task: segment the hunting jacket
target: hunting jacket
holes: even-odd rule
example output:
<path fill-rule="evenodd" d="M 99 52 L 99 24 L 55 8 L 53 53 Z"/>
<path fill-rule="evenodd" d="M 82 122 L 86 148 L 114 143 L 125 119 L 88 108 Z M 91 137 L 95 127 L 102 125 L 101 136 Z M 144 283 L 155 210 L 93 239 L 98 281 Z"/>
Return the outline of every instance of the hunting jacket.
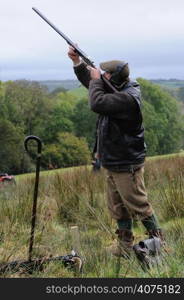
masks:
<path fill-rule="evenodd" d="M 99 79 L 91 80 L 89 71 L 86 67 L 86 65 L 83 61 L 82 63 L 74 67 L 74 71 L 78 79 L 85 87 L 89 89 L 89 102 L 91 110 L 98 114 L 96 141 L 94 149 L 94 152 L 98 152 L 101 162 L 103 167 L 113 171 L 121 171 L 133 165 L 138 165 L 144 163 L 146 150 L 146 146 L 144 140 L 144 129 L 142 123 L 140 88 L 139 84 L 135 81 L 128 81 L 121 89 L 116 92 L 112 93 L 107 92 L 107 88 L 104 83 L 103 79 Z"/>

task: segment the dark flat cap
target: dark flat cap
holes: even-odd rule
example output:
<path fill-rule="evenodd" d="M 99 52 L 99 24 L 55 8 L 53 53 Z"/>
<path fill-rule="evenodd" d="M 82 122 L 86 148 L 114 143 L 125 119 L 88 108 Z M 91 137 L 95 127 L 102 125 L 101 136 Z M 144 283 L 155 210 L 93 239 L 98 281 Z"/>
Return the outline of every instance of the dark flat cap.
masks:
<path fill-rule="evenodd" d="M 110 79 L 111 83 L 117 86 L 119 86 L 129 78 L 129 67 L 127 62 L 118 60 L 111 60 L 113 61 L 109 61 L 100 63 L 100 67 L 103 71 L 108 72 L 112 74 Z"/>
<path fill-rule="evenodd" d="M 112 73 L 116 71 L 117 69 L 117 67 L 119 67 L 123 68 L 127 63 L 128 62 L 117 60 L 110 60 L 112 61 L 108 61 L 100 63 L 100 68 L 104 71 Z"/>

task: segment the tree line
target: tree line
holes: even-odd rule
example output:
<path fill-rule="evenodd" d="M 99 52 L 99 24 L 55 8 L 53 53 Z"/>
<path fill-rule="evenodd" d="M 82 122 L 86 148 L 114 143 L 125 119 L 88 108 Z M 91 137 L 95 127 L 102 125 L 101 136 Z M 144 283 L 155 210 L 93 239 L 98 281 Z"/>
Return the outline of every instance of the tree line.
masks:
<path fill-rule="evenodd" d="M 43 142 L 42 169 L 49 169 L 81 165 L 90 163 L 92 150 L 95 137 L 95 127 L 97 115 L 90 110 L 87 97 L 77 98 L 69 93 L 64 89 L 60 89 L 51 93 L 37 82 L 23 80 L 15 81 L 0 82 L 0 172 L 6 172 L 16 174 L 34 171 L 35 143 L 31 144 L 31 149 L 32 159 L 25 153 L 23 144 L 24 138 L 28 135 L 35 135 L 40 137 Z M 143 101 L 143 110 L 145 133 L 145 137 L 148 151 L 147 155 L 156 155 L 177 152 L 183 148 L 184 119 L 177 101 L 168 93 L 158 86 L 153 84 L 146 80 L 139 78 Z"/>

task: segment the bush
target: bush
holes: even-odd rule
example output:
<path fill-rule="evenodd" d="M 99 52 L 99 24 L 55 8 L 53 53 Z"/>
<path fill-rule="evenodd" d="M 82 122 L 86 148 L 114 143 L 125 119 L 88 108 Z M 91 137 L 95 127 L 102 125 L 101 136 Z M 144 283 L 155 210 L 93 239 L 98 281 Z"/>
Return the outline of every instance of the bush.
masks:
<path fill-rule="evenodd" d="M 23 154 L 23 135 L 20 128 L 18 126 L 17 128 L 9 121 L 4 119 L 0 119 L 0 141 L 1 139 L 0 155 L 1 167 L 0 172 L 5 172 L 12 173 L 17 174 L 15 173 L 20 173 L 22 168 Z"/>
<path fill-rule="evenodd" d="M 168 93 L 158 86 L 146 80 L 138 78 L 141 88 L 142 95 L 143 101 L 143 112 L 145 131 L 145 138 L 148 148 L 148 155 L 166 154 L 176 152 L 182 147 L 183 143 L 184 123 L 184 119 L 179 108 L 178 102 Z"/>
<path fill-rule="evenodd" d="M 63 133 L 59 133 L 57 140 L 55 144 L 48 145 L 44 151 L 43 152 L 43 156 L 42 163 L 44 167 L 55 168 L 64 167 L 68 167 L 88 164 L 90 160 L 90 153 L 86 140 L 83 138 L 78 138 L 72 134 L 70 133 L 65 132 Z"/>

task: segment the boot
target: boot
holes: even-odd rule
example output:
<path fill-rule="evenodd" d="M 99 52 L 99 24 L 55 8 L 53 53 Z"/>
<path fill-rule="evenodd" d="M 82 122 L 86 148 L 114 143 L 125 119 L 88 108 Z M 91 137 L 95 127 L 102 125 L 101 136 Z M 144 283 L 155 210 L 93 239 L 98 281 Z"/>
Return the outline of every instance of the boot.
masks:
<path fill-rule="evenodd" d="M 117 229 L 115 233 L 118 235 L 118 239 L 110 246 L 107 249 L 106 247 L 107 252 L 113 254 L 114 256 L 126 258 L 130 258 L 131 253 L 133 248 L 133 244 L 134 238 L 132 231 L 127 229 Z"/>

